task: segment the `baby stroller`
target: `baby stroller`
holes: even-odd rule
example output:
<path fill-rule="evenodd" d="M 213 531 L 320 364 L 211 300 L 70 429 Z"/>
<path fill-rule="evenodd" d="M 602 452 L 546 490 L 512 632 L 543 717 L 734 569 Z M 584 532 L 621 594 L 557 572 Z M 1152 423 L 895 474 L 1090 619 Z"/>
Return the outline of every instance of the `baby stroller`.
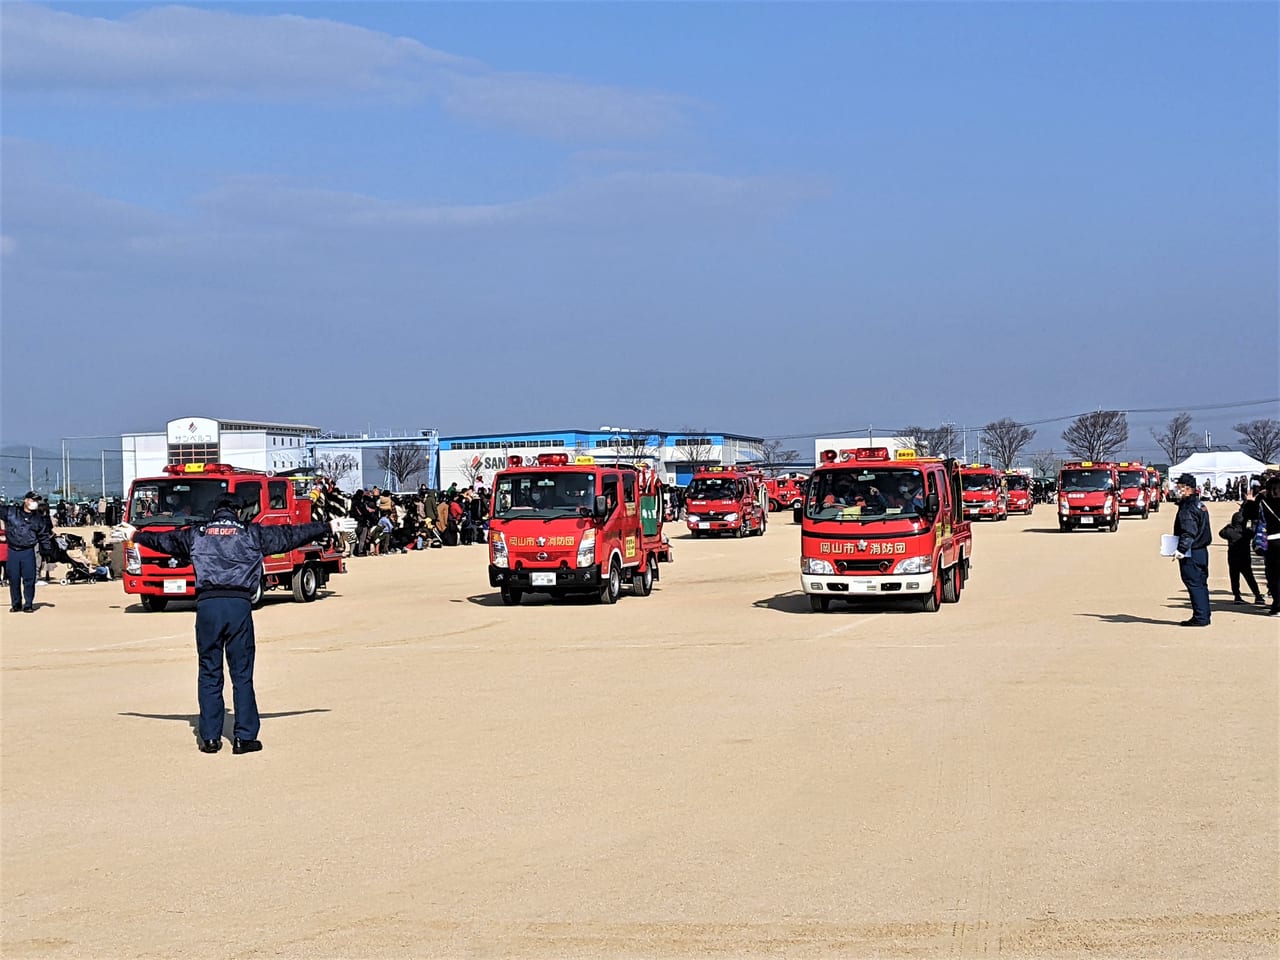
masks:
<path fill-rule="evenodd" d="M 72 534 L 63 534 L 53 538 L 57 549 L 56 562 L 68 564 L 68 570 L 60 581 L 61 585 L 94 582 L 105 582 L 111 579 L 109 568 L 104 566 L 95 568 L 68 553 L 69 550 L 83 550 L 86 544 L 82 537 Z"/>

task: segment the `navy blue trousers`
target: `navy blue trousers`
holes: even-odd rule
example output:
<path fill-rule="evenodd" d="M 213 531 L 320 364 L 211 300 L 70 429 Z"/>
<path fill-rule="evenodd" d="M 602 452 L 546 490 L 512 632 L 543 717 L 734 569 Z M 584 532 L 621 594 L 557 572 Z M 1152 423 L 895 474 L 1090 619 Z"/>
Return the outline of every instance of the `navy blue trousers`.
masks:
<path fill-rule="evenodd" d="M 35 548 L 17 549 L 10 546 L 6 569 L 9 582 L 11 606 L 32 606 L 34 602 L 36 575 L 37 571 Z"/>
<path fill-rule="evenodd" d="M 1190 554 L 1179 562 L 1181 578 L 1189 593 L 1193 613 L 1191 619 L 1198 623 L 1210 623 L 1210 604 L 1208 586 L 1208 551 L 1204 548 L 1192 549 Z"/>
<path fill-rule="evenodd" d="M 199 659 L 198 695 L 200 708 L 199 735 L 200 739 L 220 739 L 226 711 L 223 693 L 224 679 L 224 653 L 233 688 L 234 718 L 234 737 L 241 739 L 258 739 L 260 720 L 253 684 L 255 641 L 251 602 L 247 599 L 218 597 L 198 600 L 196 620 L 196 642 Z"/>

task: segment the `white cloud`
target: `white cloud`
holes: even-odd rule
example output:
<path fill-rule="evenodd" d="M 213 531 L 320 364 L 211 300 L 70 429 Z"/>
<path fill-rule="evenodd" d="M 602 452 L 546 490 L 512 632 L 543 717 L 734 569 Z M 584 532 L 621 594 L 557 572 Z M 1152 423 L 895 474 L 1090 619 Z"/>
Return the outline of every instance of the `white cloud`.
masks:
<path fill-rule="evenodd" d="M 3 47 L 0 74 L 8 95 L 45 94 L 121 98 L 145 102 L 241 98 L 274 101 L 369 99 L 411 101 L 433 97 L 456 116 L 543 136 L 576 140 L 651 138 L 683 123 L 692 102 L 676 97 L 541 75 L 501 72 L 480 62 L 433 49 L 416 40 L 332 21 L 293 15 L 262 15 L 174 6 L 144 9 L 117 19 L 98 18 L 26 4 L 0 4 Z"/>

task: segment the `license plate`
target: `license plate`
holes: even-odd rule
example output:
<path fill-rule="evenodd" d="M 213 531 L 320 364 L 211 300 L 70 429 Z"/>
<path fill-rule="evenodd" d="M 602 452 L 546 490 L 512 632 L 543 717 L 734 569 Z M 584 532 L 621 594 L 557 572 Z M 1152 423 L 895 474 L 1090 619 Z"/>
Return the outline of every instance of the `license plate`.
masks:
<path fill-rule="evenodd" d="M 168 594 L 185 594 L 187 590 L 187 585 L 185 580 L 170 580 L 163 581 L 163 593 Z"/>
<path fill-rule="evenodd" d="M 698 529 L 708 529 L 712 528 L 712 524 L 709 522 L 700 522 L 696 525 Z"/>
<path fill-rule="evenodd" d="M 532 586 L 554 586 L 556 581 L 556 574 L 552 572 L 532 572 L 530 576 L 530 581 Z"/>
<path fill-rule="evenodd" d="M 980 515 L 980 508 L 972 508 L 968 511 L 970 515 Z"/>
<path fill-rule="evenodd" d="M 1081 517 L 1079 522 L 1083 525 L 1090 525 L 1094 523 L 1094 518 L 1090 517 Z"/>

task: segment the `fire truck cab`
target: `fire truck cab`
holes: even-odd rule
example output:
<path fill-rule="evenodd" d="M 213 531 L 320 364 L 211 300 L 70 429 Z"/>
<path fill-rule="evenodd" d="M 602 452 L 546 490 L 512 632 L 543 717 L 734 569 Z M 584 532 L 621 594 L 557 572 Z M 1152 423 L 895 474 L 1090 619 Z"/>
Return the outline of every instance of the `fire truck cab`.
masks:
<path fill-rule="evenodd" d="M 1152 508 L 1152 498 L 1149 473 L 1145 466 L 1139 462 L 1125 461 L 1118 463 L 1118 500 L 1120 513 L 1130 515 L 1139 515 L 1143 519 L 1147 519 Z"/>
<path fill-rule="evenodd" d="M 1148 497 L 1149 507 L 1152 512 L 1159 512 L 1160 506 L 1163 499 L 1163 482 L 1159 470 L 1153 466 L 1148 466 L 1147 470 L 1148 474 Z"/>
<path fill-rule="evenodd" d="M 963 507 L 965 516 L 971 519 L 987 518 L 998 521 L 1007 520 L 1009 509 L 1008 495 L 1003 475 L 990 464 L 971 463 L 960 467 L 963 496 Z"/>
<path fill-rule="evenodd" d="M 698 468 L 685 493 L 686 520 L 688 528 L 694 538 L 713 533 L 722 536 L 726 534 L 739 538 L 749 535 L 764 535 L 767 523 L 766 493 L 759 475 L 750 471 L 714 465 Z"/>
<path fill-rule="evenodd" d="M 165 466 L 163 476 L 135 479 L 131 485 L 125 519 L 135 527 L 152 531 L 194 525 L 208 520 L 216 501 L 229 496 L 236 503 L 241 522 L 264 524 L 305 524 L 313 521 L 309 478 L 281 476 L 219 463 L 190 463 Z M 123 544 L 123 588 L 127 594 L 139 595 L 144 610 L 162 611 L 171 600 L 194 599 L 194 570 L 186 558 L 169 557 L 128 541 Z M 261 603 L 264 591 L 276 588 L 291 589 L 295 600 L 310 603 L 333 574 L 345 572 L 342 554 L 329 544 L 312 543 L 292 551 L 264 558 L 259 593 L 252 599 L 255 606 Z"/>
<path fill-rule="evenodd" d="M 1107 530 L 1114 532 L 1118 529 L 1119 513 L 1119 476 L 1116 464 L 1109 462 L 1080 461 L 1064 463 L 1059 473 L 1058 488 L 1058 515 L 1060 531 L 1065 532 L 1081 527 Z"/>
<path fill-rule="evenodd" d="M 764 480 L 764 485 L 768 498 L 768 508 L 770 512 L 777 512 L 784 509 L 793 509 L 802 504 L 804 496 L 804 485 L 808 478 L 804 473 L 789 473 Z"/>
<path fill-rule="evenodd" d="M 593 594 L 603 603 L 614 604 L 626 582 L 637 596 L 648 596 L 659 577 L 659 564 L 672 562 L 670 546 L 662 532 L 663 489 L 654 471 L 628 464 L 602 465 L 589 456 L 570 459 L 569 454 L 541 454 L 535 457 L 510 456 L 507 467 L 494 477 L 489 536 L 489 584 L 499 589 L 504 604 L 517 605 L 525 593 L 546 593 L 556 599 L 571 594 Z"/>
<path fill-rule="evenodd" d="M 887 448 L 861 448 L 845 451 L 823 450 L 821 463 L 810 478 L 803 509 L 801 537 L 801 585 L 813 611 L 827 611 L 833 598 L 851 603 L 865 599 L 920 599 L 924 611 L 937 612 L 941 603 L 957 603 L 969 575 L 972 544 L 972 525 L 964 514 L 959 467 L 954 460 L 917 457 L 914 450 L 902 449 L 891 459 Z"/>
<path fill-rule="evenodd" d="M 1003 475 L 1007 496 L 1007 512 L 1017 512 L 1029 515 L 1033 512 L 1034 504 L 1034 499 L 1031 488 L 1031 479 L 1027 474 L 1017 471 L 1006 471 Z"/>

